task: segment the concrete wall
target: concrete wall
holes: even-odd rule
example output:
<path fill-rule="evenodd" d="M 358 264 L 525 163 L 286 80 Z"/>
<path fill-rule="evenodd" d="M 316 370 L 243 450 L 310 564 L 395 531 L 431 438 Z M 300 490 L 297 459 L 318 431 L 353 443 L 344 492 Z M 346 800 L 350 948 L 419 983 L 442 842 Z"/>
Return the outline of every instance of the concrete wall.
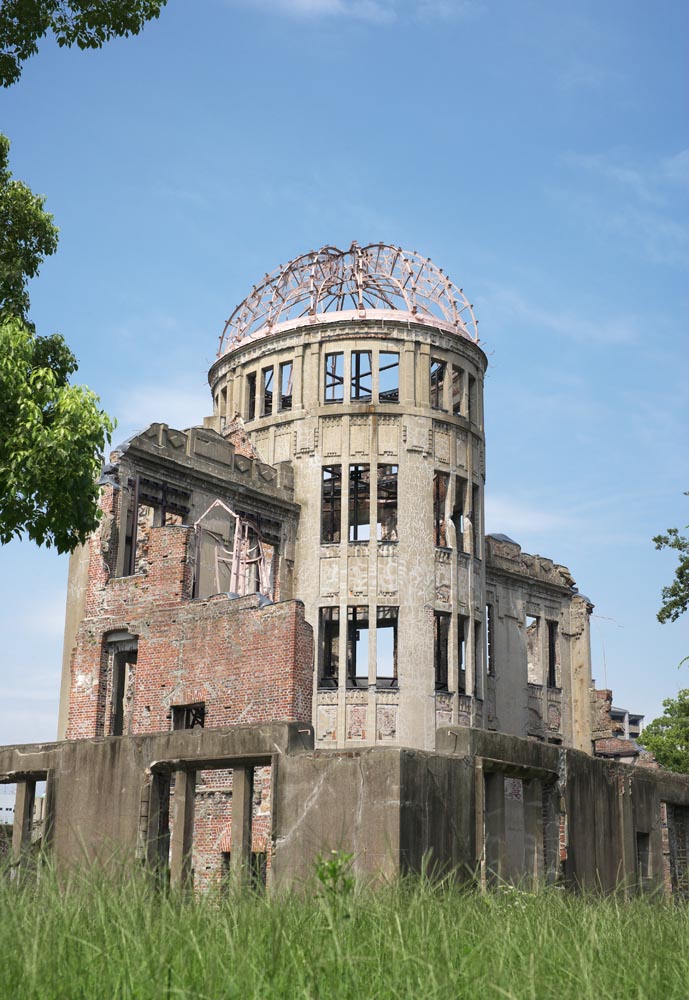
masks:
<path fill-rule="evenodd" d="M 480 882 L 561 880 L 564 884 L 608 891 L 621 883 L 635 891 L 687 886 L 686 830 L 689 813 L 689 777 L 605 762 L 582 753 L 475 729 L 449 727 L 438 731 L 439 752 L 397 748 L 362 748 L 357 751 L 314 751 L 312 728 L 296 723 L 192 731 L 0 748 L 0 780 L 23 786 L 47 778 L 46 836 L 60 863 L 139 858 L 167 862 L 157 847 L 156 782 L 166 775 L 176 775 L 172 828 L 171 873 L 182 879 L 187 857 L 200 868 L 198 885 L 208 884 L 217 872 L 221 853 L 264 849 L 273 841 L 271 881 L 274 887 L 290 886 L 312 875 L 316 856 L 339 850 L 354 853 L 356 873 L 371 879 L 430 868 Z M 253 779 L 246 785 L 245 774 L 269 766 L 272 771 L 272 798 L 261 827 L 257 819 Z M 194 782 L 183 776 L 196 774 L 196 787 L 223 792 L 217 803 L 194 801 Z M 15 841 L 29 843 L 21 808 L 15 818 Z M 237 846 L 237 815 L 246 833 Z M 233 773 L 232 787 L 222 781 L 229 768 Z M 237 800 L 237 767 L 243 792 Z M 673 827 L 663 819 L 670 811 Z M 222 838 L 214 839 L 220 823 Z"/>

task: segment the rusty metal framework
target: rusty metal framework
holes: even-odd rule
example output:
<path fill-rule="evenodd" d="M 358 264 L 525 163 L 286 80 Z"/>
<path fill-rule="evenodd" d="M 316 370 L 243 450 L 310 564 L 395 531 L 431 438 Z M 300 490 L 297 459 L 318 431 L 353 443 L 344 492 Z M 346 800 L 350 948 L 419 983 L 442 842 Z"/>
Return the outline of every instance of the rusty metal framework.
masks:
<path fill-rule="evenodd" d="M 220 338 L 218 357 L 243 341 L 274 333 L 278 327 L 318 321 L 322 314 L 353 314 L 362 317 L 384 310 L 395 310 L 419 322 L 427 322 L 453 331 L 478 343 L 478 324 L 471 305 L 463 293 L 430 259 L 394 246 L 378 243 L 360 247 L 355 241 L 347 251 L 327 246 L 300 256 L 266 276 L 236 308 L 226 323 Z"/>

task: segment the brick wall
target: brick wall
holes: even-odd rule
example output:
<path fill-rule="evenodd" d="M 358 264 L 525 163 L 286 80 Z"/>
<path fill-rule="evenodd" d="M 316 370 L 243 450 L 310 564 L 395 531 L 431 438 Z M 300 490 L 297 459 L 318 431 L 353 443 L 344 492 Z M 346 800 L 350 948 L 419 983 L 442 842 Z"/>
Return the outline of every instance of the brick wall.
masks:
<path fill-rule="evenodd" d="M 300 602 L 292 601 L 259 608 L 256 595 L 233 600 L 219 594 L 204 600 L 191 600 L 192 528 L 176 525 L 150 528 L 147 573 L 110 579 L 107 539 L 103 535 L 113 524 L 112 495 L 103 504 L 109 517 L 92 539 L 85 615 L 79 627 L 72 659 L 68 739 L 96 737 L 112 733 L 112 666 L 107 647 L 107 633 L 126 632 L 138 637 L 138 658 L 129 678 L 124 724 L 125 735 L 169 730 L 172 706 L 203 701 L 206 707 L 205 727 L 220 727 L 238 723 L 311 720 L 313 637 Z"/>

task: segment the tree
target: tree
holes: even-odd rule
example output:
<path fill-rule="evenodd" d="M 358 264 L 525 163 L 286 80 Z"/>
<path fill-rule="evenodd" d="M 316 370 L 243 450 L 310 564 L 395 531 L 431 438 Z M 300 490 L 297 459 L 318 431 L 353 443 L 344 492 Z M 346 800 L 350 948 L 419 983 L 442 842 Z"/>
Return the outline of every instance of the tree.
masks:
<path fill-rule="evenodd" d="M 13 180 L 8 164 L 10 143 L 6 136 L 0 134 L 0 315 L 15 315 L 26 321 L 29 305 L 27 285 L 29 279 L 35 277 L 44 258 L 55 253 L 58 241 L 58 230 L 51 215 L 44 210 L 44 197 L 36 195 L 20 181 Z"/>
<path fill-rule="evenodd" d="M 35 336 L 19 318 L 7 316 L 0 323 L 0 475 L 0 543 L 5 544 L 15 537 L 27 536 L 38 544 L 54 545 L 60 553 L 73 550 L 98 524 L 97 504 L 99 491 L 96 481 L 102 454 L 113 429 L 113 422 L 98 406 L 98 397 L 86 387 L 69 385 L 68 378 L 76 369 L 76 361 L 60 336 L 41 338 Z"/>
<path fill-rule="evenodd" d="M 676 549 L 679 553 L 679 563 L 675 571 L 675 578 L 671 585 L 663 588 L 662 593 L 662 605 L 657 617 L 660 622 L 675 621 L 686 611 L 689 604 L 689 538 L 679 534 L 678 528 L 669 528 L 666 534 L 656 536 L 652 539 L 658 549 L 669 548 Z"/>
<path fill-rule="evenodd" d="M 652 722 L 645 728 L 638 741 L 646 748 L 652 752 L 660 764 L 672 771 L 689 774 L 689 689 L 681 689 L 676 698 L 665 699 L 663 703 L 664 711 L 663 715 Z"/>
<path fill-rule="evenodd" d="M 102 454 L 113 430 L 113 422 L 98 406 L 98 397 L 86 387 L 69 385 L 69 378 L 77 369 L 77 361 L 61 336 L 38 337 L 27 319 L 29 305 L 27 281 L 36 274 L 45 256 L 55 252 L 58 232 L 51 216 L 43 210 L 44 199 L 35 195 L 23 183 L 12 180 L 7 164 L 9 141 L 0 134 L 0 545 L 25 534 L 39 544 L 55 545 L 60 552 L 72 551 L 98 524 L 96 476 Z"/>
<path fill-rule="evenodd" d="M 60 46 L 76 45 L 82 49 L 98 49 L 111 38 L 139 34 L 147 21 L 158 17 L 167 0 L 2 0 L 0 7 L 0 84 L 6 87 L 16 82 L 21 74 L 23 62 L 38 51 L 38 41 L 52 30 Z"/>

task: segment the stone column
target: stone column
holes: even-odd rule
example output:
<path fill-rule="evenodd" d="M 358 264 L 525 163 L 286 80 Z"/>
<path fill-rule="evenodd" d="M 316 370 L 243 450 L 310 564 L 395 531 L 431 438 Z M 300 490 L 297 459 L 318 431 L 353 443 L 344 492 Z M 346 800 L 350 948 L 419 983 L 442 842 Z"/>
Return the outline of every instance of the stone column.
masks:
<path fill-rule="evenodd" d="M 187 884 L 191 875 L 196 774 L 194 771 L 184 771 L 180 770 L 175 772 L 175 784 L 173 800 L 173 817 L 170 850 L 170 882 L 172 886 L 183 886 Z"/>
<path fill-rule="evenodd" d="M 245 885 L 249 882 L 251 866 L 252 826 L 252 808 L 254 771 L 253 767 L 233 767 L 231 846 L 231 870 Z"/>
<path fill-rule="evenodd" d="M 29 779 L 24 779 L 17 781 L 12 844 L 12 863 L 18 866 L 31 844 L 31 833 L 35 799 L 35 780 Z"/>

